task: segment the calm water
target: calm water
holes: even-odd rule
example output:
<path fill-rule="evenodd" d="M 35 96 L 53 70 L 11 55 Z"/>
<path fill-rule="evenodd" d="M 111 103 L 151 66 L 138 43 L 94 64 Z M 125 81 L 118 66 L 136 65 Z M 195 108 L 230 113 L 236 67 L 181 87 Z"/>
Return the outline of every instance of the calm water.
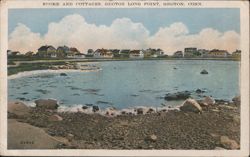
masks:
<path fill-rule="evenodd" d="M 58 100 L 63 104 L 67 106 L 79 104 L 96 104 L 104 108 L 104 107 L 113 106 L 120 109 L 135 106 L 161 106 L 162 103 L 171 105 L 181 103 L 179 102 L 168 102 L 163 99 L 166 93 L 172 93 L 185 90 L 194 91 L 199 88 L 206 91 L 205 95 L 209 95 L 219 99 L 226 99 L 231 100 L 234 96 L 239 95 L 239 75 L 240 63 L 232 61 L 200 61 L 188 60 L 186 61 L 177 60 L 173 61 L 117 61 L 96 63 L 96 65 L 101 67 L 102 71 L 92 72 L 81 72 L 67 73 L 68 76 L 61 76 L 58 74 L 42 74 L 34 76 L 30 76 L 8 80 L 9 98 L 11 100 L 16 100 L 33 101 L 40 98 L 54 98 Z M 210 73 L 207 75 L 201 75 L 199 71 L 205 69 Z M 193 97 L 198 98 L 200 97 L 194 93 Z"/>

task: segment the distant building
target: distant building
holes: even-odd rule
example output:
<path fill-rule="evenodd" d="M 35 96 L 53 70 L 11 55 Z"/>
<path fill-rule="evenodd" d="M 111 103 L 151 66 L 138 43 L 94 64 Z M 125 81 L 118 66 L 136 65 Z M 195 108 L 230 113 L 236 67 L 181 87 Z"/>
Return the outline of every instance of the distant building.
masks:
<path fill-rule="evenodd" d="M 227 57 L 229 55 L 228 51 L 224 50 L 214 49 L 212 50 L 208 53 L 209 58 L 210 57 L 220 57 L 218 58 L 223 57 Z"/>
<path fill-rule="evenodd" d="M 209 57 L 209 50 L 203 49 L 198 49 L 198 53 L 202 56 L 200 57 Z"/>
<path fill-rule="evenodd" d="M 56 51 L 56 55 L 54 56 L 59 57 L 65 57 L 68 53 L 69 55 L 70 51 L 69 47 L 68 47 L 64 45 L 65 46 L 59 46 Z"/>
<path fill-rule="evenodd" d="M 51 54 L 53 57 L 56 53 L 56 50 L 53 46 L 49 45 L 44 45 L 46 46 L 41 46 L 38 50 L 37 55 L 41 57 L 51 57 Z"/>
<path fill-rule="evenodd" d="M 241 58 L 241 50 L 237 50 L 232 53 L 232 57 L 237 58 Z"/>
<path fill-rule="evenodd" d="M 78 52 L 80 53 L 75 54 L 75 58 L 85 58 L 85 54 Z"/>
<path fill-rule="evenodd" d="M 120 53 L 119 55 L 120 50 L 118 49 L 111 49 L 108 51 L 112 52 L 113 56 L 116 57 L 120 57 Z"/>
<path fill-rule="evenodd" d="M 106 49 L 101 48 L 103 49 L 98 49 L 94 52 L 94 56 L 92 57 L 97 58 L 113 58 L 113 56 L 112 52 Z"/>
<path fill-rule="evenodd" d="M 200 56 L 199 51 L 198 53 L 197 48 L 191 47 L 189 48 L 185 48 L 184 51 L 184 57 L 195 57 Z"/>
<path fill-rule="evenodd" d="M 94 53 L 94 50 L 92 49 L 88 49 L 87 54 L 84 56 L 89 57 L 93 57 Z"/>
<path fill-rule="evenodd" d="M 123 49 L 119 51 L 120 58 L 121 57 L 129 57 L 130 51 L 129 49 Z"/>
<path fill-rule="evenodd" d="M 12 51 L 11 50 L 7 50 L 7 56 L 11 56 L 12 55 Z"/>
<path fill-rule="evenodd" d="M 25 56 L 30 57 L 34 55 L 34 52 L 30 51 L 29 50 L 26 54 L 25 52 Z"/>
<path fill-rule="evenodd" d="M 156 54 L 152 54 L 156 57 L 160 57 L 165 55 L 163 50 L 159 49 L 157 49 L 155 53 Z"/>
<path fill-rule="evenodd" d="M 129 58 L 137 59 L 144 58 L 144 54 L 142 50 L 132 50 L 131 52 L 130 50 Z"/>
<path fill-rule="evenodd" d="M 183 56 L 183 52 L 181 51 L 176 51 L 173 55 L 174 58 L 182 58 Z"/>
<path fill-rule="evenodd" d="M 76 58 L 76 54 L 80 54 L 80 52 L 77 48 L 73 47 L 69 48 L 69 50 L 67 54 L 66 55 L 67 58 Z"/>
<path fill-rule="evenodd" d="M 20 56 L 22 54 L 18 51 L 15 51 L 7 50 L 7 55 L 10 56 Z"/>

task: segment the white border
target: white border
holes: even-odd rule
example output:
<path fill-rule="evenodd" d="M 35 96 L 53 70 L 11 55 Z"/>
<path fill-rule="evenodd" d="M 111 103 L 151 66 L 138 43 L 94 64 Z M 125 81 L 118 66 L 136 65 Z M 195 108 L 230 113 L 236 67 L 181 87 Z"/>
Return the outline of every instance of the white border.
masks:
<path fill-rule="evenodd" d="M 32 1 L 28 0 L 24 1 L 12 0 L 2 0 L 1 3 L 1 9 L 0 7 L 1 15 L 1 27 L 0 31 L 1 37 L 0 42 L 1 40 L 0 69 L 0 110 L 1 114 L 0 121 L 0 132 L 1 130 L 0 139 L 1 155 L 10 155 L 19 156 L 17 155 L 30 156 L 39 155 L 43 156 L 47 155 L 60 156 L 126 156 L 198 156 L 249 156 L 249 2 L 245 1 L 200 1 L 203 6 L 193 7 L 192 8 L 240 8 L 240 12 L 241 16 L 240 18 L 241 34 L 241 47 L 242 53 L 240 85 L 241 83 L 241 98 L 242 102 L 241 111 L 241 137 L 240 150 L 77 150 L 14 150 L 7 150 L 7 80 L 7 55 L 6 53 L 8 45 L 8 9 L 13 8 L 59 8 L 57 7 L 49 6 L 43 6 L 41 2 L 53 2 L 48 0 L 47 1 L 35 0 Z M 190 8 L 187 6 L 183 7 L 169 6 L 165 8 Z M 61 8 L 80 8 L 75 6 L 69 7 L 59 7 Z M 115 7 L 105 7 L 108 8 L 120 8 L 115 5 Z M 129 5 L 121 8 L 131 8 Z M 187 5 L 188 1 L 181 1 Z M 106 1 L 94 1 L 97 2 L 103 3 Z M 126 3 L 129 1 L 117 1 Z M 62 3 L 67 1 L 56 1 Z M 89 0 L 83 1 L 76 1 L 79 2 L 85 2 Z M 164 8 L 162 7 L 152 7 L 155 8 Z M 167 2 L 174 2 L 172 1 L 164 1 Z M 114 2 L 113 0 L 108 2 Z M 100 9 L 100 6 L 96 7 Z M 149 8 L 148 6 L 143 8 Z M 165 2 L 163 1 L 157 1 L 160 2 Z"/>

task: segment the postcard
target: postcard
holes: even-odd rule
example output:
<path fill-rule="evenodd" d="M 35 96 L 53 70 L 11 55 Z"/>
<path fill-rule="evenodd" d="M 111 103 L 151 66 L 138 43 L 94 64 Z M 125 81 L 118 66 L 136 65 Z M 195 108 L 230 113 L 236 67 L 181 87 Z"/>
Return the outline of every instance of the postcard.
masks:
<path fill-rule="evenodd" d="M 137 0 L 133 1 L 107 0 L 101 1 L 79 0 L 58 1 L 54 0 L 2 0 L 1 5 L 1 44 L 0 67 L 1 75 L 0 83 L 1 125 L 0 129 L 1 147 L 1 155 L 18 156 L 33 156 L 37 155 L 62 156 L 249 156 L 249 1 L 143 1 Z"/>

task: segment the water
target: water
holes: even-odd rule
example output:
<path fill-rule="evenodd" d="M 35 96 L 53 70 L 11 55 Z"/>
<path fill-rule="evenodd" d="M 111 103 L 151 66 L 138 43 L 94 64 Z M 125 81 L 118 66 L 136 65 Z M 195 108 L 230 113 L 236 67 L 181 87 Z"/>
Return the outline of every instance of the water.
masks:
<path fill-rule="evenodd" d="M 102 68 L 102 71 L 90 72 L 77 72 L 67 73 L 67 76 L 61 76 L 58 74 L 42 74 L 34 76 L 29 76 L 8 80 L 8 92 L 9 100 L 21 100 L 31 102 L 40 98 L 54 98 L 60 101 L 60 103 L 66 106 L 70 106 L 78 104 L 95 104 L 103 108 L 112 106 L 119 109 L 137 106 L 161 106 L 161 104 L 174 105 L 180 104 L 181 102 L 166 101 L 162 98 L 168 93 L 172 93 L 185 90 L 194 91 L 197 89 L 203 89 L 206 91 L 203 95 L 208 95 L 218 99 L 222 99 L 231 100 L 234 96 L 239 95 L 239 77 L 240 63 L 235 61 L 227 61 L 181 60 L 173 60 L 169 61 L 123 61 L 101 62 L 96 64 Z M 207 75 L 201 75 L 200 72 L 205 69 L 210 73 Z M 193 97 L 198 98 L 203 97 L 196 94 L 193 94 Z"/>

